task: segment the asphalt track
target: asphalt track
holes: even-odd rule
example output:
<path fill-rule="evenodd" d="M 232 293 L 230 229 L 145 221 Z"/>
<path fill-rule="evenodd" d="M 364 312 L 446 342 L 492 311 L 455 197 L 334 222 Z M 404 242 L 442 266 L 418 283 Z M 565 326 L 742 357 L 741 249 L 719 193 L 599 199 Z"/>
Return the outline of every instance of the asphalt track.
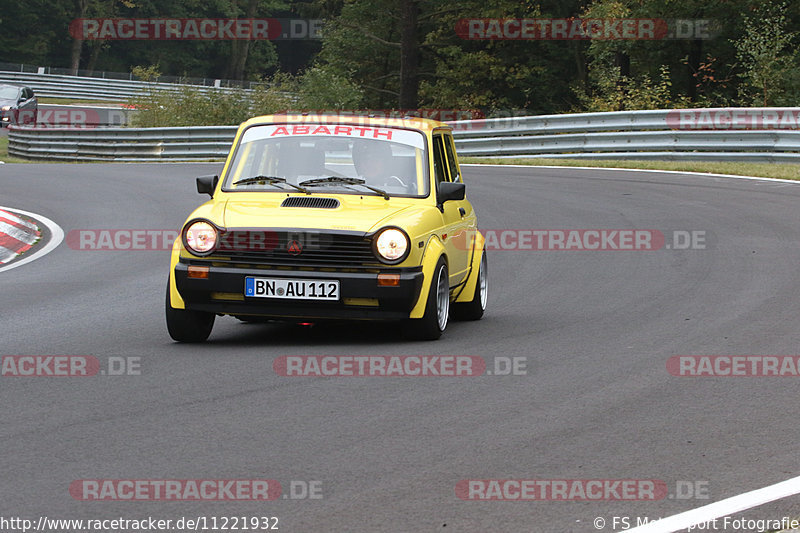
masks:
<path fill-rule="evenodd" d="M 171 518 L 205 516 L 278 516 L 281 531 L 483 531 L 590 532 L 597 516 L 608 520 L 604 531 L 615 531 L 611 517 L 663 517 L 797 476 L 800 453 L 796 416 L 798 377 L 687 378 L 671 376 L 665 362 L 674 355 L 796 355 L 800 350 L 800 184 L 601 170 L 466 167 L 468 190 L 483 229 L 641 229 L 706 231 L 706 249 L 642 251 L 494 251 L 490 256 L 490 306 L 482 322 L 452 324 L 440 342 L 406 342 L 386 326 L 313 327 L 241 324 L 231 318 L 218 320 L 208 344 L 175 345 L 164 330 L 163 301 L 168 251 L 80 251 L 63 244 L 43 258 L 0 275 L 0 355 L 84 355 L 140 358 L 140 374 L 81 378 L 0 377 L 0 515 L 36 518 Z M 194 191 L 194 176 L 216 172 L 221 165 L 6 164 L 0 167 L 0 204 L 42 214 L 69 230 L 119 228 L 176 229 L 201 198 Z M 274 375 L 271 362 L 280 355 L 478 355 L 491 364 L 496 357 L 526 357 L 528 375 L 457 378 L 290 378 Z M 255 479 L 279 479 L 286 494 L 291 480 L 321 481 L 322 498 L 263 502 L 129 502 L 77 501 L 69 495 L 70 482 L 82 479 Z M 658 501 L 462 502 L 454 493 L 459 479 L 526 479 L 655 479 L 667 481 L 671 496 Z M 741 516 L 767 518 L 800 515 L 797 496 L 755 509 Z M 676 482 L 696 482 L 709 490 L 710 499 L 678 499 Z"/>

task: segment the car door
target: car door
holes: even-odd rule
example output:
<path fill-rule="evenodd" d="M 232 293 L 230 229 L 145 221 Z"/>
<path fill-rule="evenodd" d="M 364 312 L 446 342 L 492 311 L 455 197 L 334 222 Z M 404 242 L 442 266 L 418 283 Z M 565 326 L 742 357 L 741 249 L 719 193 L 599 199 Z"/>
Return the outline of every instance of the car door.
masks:
<path fill-rule="evenodd" d="M 29 88 L 25 87 L 20 90 L 19 114 L 18 123 L 23 124 L 31 122 L 34 122 L 34 115 L 36 107 L 36 101 L 33 97 L 32 91 Z"/>
<path fill-rule="evenodd" d="M 440 234 L 447 253 L 449 265 L 449 279 L 451 288 L 462 282 L 466 274 L 468 266 L 468 251 L 464 245 L 469 227 L 469 221 L 467 217 L 466 200 L 460 201 L 450 200 L 442 204 L 436 197 L 441 206 L 443 226 Z M 439 184 L 446 181 L 460 181 L 461 177 L 458 171 L 458 165 L 453 152 L 451 135 L 447 132 L 434 132 L 433 139 L 433 146 L 434 168 L 438 195 Z M 449 151 L 451 158 L 447 157 Z"/>

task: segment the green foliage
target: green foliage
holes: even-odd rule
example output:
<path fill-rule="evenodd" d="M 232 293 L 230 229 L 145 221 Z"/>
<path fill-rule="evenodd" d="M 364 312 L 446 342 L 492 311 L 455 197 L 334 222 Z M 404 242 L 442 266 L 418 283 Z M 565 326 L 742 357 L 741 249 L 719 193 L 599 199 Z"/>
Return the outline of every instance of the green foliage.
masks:
<path fill-rule="evenodd" d="M 176 93 L 162 93 L 154 87 L 134 103 L 144 110 L 137 120 L 152 125 L 209 123 L 215 119 L 233 125 L 244 117 L 290 109 L 397 109 L 401 92 L 421 108 L 480 110 L 488 115 L 510 111 L 537 114 L 571 111 L 710 106 L 796 105 L 800 99 L 800 58 L 796 50 L 800 28 L 800 3 L 787 0 L 505 0 L 414 0 L 416 25 L 411 38 L 404 38 L 403 23 L 408 1 L 386 0 L 28 0 L 7 2 L 0 20 L 0 47 L 5 61 L 52 67 L 70 67 L 73 50 L 80 50 L 79 68 L 125 72 L 133 65 L 157 65 L 132 71 L 137 78 L 153 81 L 158 71 L 171 76 L 265 80 L 255 91 L 197 93 L 188 87 Z M 245 18 L 252 16 L 325 18 L 322 41 L 86 41 L 76 48 L 67 30 L 71 20 L 81 17 L 154 18 Z M 571 17 L 704 20 L 717 21 L 716 35 L 709 39 L 616 40 L 467 40 L 454 30 L 462 19 L 563 18 Z M 401 75 L 401 56 L 418 60 L 414 76 Z"/>
<path fill-rule="evenodd" d="M 742 78 L 746 81 L 738 89 L 743 101 L 755 105 L 767 106 L 784 104 L 786 92 L 797 91 L 797 75 L 791 77 L 792 84 L 787 84 L 787 74 L 797 69 L 797 52 L 793 47 L 797 33 L 788 31 L 788 19 L 786 15 L 787 1 L 782 1 L 766 0 L 758 6 L 754 14 L 743 16 L 744 34 L 733 43 L 736 49 L 738 58 L 743 68 Z"/>
<path fill-rule="evenodd" d="M 188 85 L 182 86 L 177 92 L 165 90 L 151 83 L 142 96 L 131 99 L 128 103 L 139 111 L 134 114 L 133 125 L 137 127 L 195 126 L 210 125 L 237 125 L 251 117 L 291 110 L 311 110 L 315 111 L 357 109 L 361 104 L 359 88 L 346 79 L 326 73 L 323 67 L 310 69 L 301 75 L 277 74 L 271 79 L 260 84 L 252 91 L 232 89 L 203 91 Z M 133 68 L 133 74 L 140 79 L 155 80 L 159 74 L 157 66 Z"/>
<path fill-rule="evenodd" d="M 363 99 L 363 90 L 347 76 L 338 73 L 325 65 L 312 67 L 304 72 L 298 82 L 297 90 L 298 102 L 306 109 L 331 109 L 340 110 L 355 109 L 362 105 Z"/>
<path fill-rule="evenodd" d="M 621 76 L 618 67 L 602 71 L 596 78 L 596 85 L 593 94 L 588 95 L 583 87 L 577 86 L 575 90 L 581 104 L 578 110 L 593 112 L 632 110 L 662 109 L 683 108 L 693 106 L 686 96 L 673 96 L 671 89 L 672 83 L 668 66 L 662 66 L 658 78 L 652 80 L 648 73 L 635 77 Z"/>

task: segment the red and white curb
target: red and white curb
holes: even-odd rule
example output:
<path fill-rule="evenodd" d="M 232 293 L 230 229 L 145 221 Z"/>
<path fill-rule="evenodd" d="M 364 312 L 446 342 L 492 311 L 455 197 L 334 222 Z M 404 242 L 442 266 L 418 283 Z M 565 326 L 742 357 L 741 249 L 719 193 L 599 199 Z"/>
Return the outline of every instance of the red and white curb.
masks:
<path fill-rule="evenodd" d="M 0 264 L 5 264 L 30 249 L 33 244 L 40 238 L 41 234 L 38 227 L 34 224 L 8 211 L 0 209 Z"/>
<path fill-rule="evenodd" d="M 54 222 L 40 215 L 16 209 L 0 206 L 0 272 L 12 269 L 32 261 L 50 252 L 60 244 L 64 236 L 63 230 Z M 30 250 L 33 244 L 41 238 L 41 228 L 34 223 L 21 217 L 26 217 L 46 227 L 51 234 L 51 238 L 43 247 L 36 249 L 24 258 L 9 264 L 13 260 L 21 254 Z"/>

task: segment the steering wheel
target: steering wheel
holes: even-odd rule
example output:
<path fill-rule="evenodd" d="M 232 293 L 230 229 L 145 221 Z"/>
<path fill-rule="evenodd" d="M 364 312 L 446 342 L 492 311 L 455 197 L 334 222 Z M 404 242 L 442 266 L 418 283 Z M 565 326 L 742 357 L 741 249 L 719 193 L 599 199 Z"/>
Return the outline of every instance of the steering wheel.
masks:
<path fill-rule="evenodd" d="M 386 177 L 387 183 L 388 186 L 388 180 L 396 180 L 397 183 L 404 188 L 408 188 L 405 182 L 397 176 L 392 175 L 387 178 Z"/>

